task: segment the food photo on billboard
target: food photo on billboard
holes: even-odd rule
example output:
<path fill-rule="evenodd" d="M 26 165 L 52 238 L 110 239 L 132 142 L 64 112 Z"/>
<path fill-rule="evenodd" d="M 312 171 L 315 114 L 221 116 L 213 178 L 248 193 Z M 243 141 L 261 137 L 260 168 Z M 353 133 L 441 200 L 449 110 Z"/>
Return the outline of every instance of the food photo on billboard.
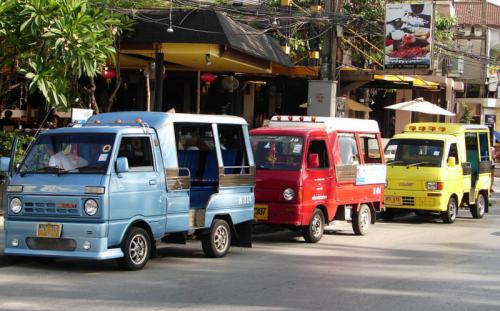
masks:
<path fill-rule="evenodd" d="M 386 69 L 430 69 L 432 56 L 431 50 L 432 44 L 432 36 L 433 4 L 429 2 L 416 4 L 404 3 L 392 3 L 386 5 L 385 50 L 384 65 Z"/>

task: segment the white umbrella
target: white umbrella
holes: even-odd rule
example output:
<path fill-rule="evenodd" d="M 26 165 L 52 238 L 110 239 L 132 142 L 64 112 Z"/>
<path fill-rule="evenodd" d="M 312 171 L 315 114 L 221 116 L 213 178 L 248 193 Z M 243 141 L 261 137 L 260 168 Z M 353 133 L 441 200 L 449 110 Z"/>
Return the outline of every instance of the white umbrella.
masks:
<path fill-rule="evenodd" d="M 408 111 L 419 112 L 429 114 L 440 115 L 451 116 L 455 116 L 455 114 L 432 103 L 424 100 L 423 98 L 418 98 L 413 100 L 392 105 L 385 107 L 386 109 L 390 109 Z"/>

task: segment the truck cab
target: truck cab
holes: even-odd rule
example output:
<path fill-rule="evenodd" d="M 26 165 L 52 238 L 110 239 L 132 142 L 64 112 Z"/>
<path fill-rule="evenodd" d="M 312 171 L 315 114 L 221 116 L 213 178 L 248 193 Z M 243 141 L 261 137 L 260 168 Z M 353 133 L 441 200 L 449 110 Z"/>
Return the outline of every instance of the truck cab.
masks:
<path fill-rule="evenodd" d="M 439 213 L 444 223 L 454 223 L 459 208 L 468 208 L 474 218 L 482 218 L 488 210 L 488 201 L 492 177 L 492 160 L 488 127 L 480 125 L 433 123 L 413 123 L 406 126 L 403 133 L 395 135 L 386 146 L 386 150 L 390 150 L 395 155 L 388 163 L 387 185 L 385 191 L 384 203 L 385 211 L 381 216 L 387 219 L 393 218 L 396 213 L 401 211 L 405 212 L 412 211 L 419 213 Z"/>
<path fill-rule="evenodd" d="M 352 220 L 353 231 L 357 234 L 366 234 L 370 225 L 375 222 L 375 212 L 380 211 L 385 179 L 385 164 L 378 126 L 375 121 L 343 118 L 277 116 L 272 118 L 268 127 L 250 130 L 257 170 L 255 217 L 258 223 L 280 226 L 285 226 L 301 230 L 304 238 L 307 242 L 314 243 L 321 239 L 326 224 L 334 220 Z"/>
<path fill-rule="evenodd" d="M 97 259 L 116 259 L 127 269 L 135 270 L 143 267 L 155 250 L 156 241 L 183 243 L 191 236 L 201 239 L 204 252 L 208 257 L 224 257 L 232 245 L 251 247 L 251 226 L 253 215 L 255 171 L 246 121 L 238 117 L 140 112 L 121 112 L 95 115 L 82 126 L 48 130 L 38 137 L 19 166 L 13 167 L 9 158 L 1 158 L 1 169 L 9 174 L 10 178 L 6 193 L 5 220 L 5 255 Z"/>

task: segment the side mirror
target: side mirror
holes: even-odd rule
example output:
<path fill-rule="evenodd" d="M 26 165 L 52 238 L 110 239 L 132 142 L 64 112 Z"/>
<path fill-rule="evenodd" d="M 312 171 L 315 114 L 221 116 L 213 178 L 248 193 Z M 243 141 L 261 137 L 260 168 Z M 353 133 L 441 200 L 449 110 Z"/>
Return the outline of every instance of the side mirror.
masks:
<path fill-rule="evenodd" d="M 0 172 L 9 172 L 10 166 L 10 158 L 8 157 L 0 157 Z"/>
<path fill-rule="evenodd" d="M 308 168 L 313 168 L 311 169 L 319 168 L 319 154 L 315 153 L 310 153 L 308 159 Z"/>
<path fill-rule="evenodd" d="M 450 157 L 447 159 L 447 163 L 448 167 L 454 167 L 456 165 L 456 161 L 455 157 Z"/>
<path fill-rule="evenodd" d="M 116 161 L 116 172 L 119 173 L 124 173 L 129 171 L 129 166 L 127 157 L 118 157 Z"/>

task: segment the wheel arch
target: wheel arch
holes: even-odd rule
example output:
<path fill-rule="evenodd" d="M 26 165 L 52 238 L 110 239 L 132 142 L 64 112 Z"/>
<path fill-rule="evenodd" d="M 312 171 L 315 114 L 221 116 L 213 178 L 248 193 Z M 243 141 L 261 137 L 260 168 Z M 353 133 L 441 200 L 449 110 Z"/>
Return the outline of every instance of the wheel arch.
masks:
<path fill-rule="evenodd" d="M 124 242 L 123 241 L 126 237 L 127 233 L 134 227 L 138 227 L 143 229 L 148 233 L 151 243 L 153 249 L 154 247 L 154 241 L 155 241 L 151 228 L 147 222 L 145 220 L 141 219 L 137 219 L 133 221 L 132 221 L 123 232 L 122 236 L 120 240 L 120 244 Z"/>
<path fill-rule="evenodd" d="M 324 217 L 325 223 L 326 224 L 330 222 L 330 216 L 329 216 L 327 207 L 323 204 L 319 204 L 312 210 L 317 209 L 318 209 L 322 211 Z M 311 213 L 311 217 L 309 218 L 312 218 L 313 213 Z"/>

